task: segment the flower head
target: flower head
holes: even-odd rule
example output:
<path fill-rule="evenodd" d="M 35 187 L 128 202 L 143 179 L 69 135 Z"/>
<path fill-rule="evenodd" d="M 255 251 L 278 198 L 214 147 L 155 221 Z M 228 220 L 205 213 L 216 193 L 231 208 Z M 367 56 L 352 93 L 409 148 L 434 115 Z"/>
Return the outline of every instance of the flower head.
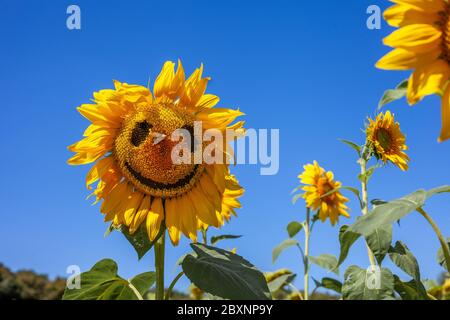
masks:
<path fill-rule="evenodd" d="M 339 215 L 349 218 L 348 209 L 345 203 L 349 201 L 347 198 L 342 195 L 339 189 L 342 186 L 340 182 L 334 180 L 334 174 L 330 171 L 326 172 L 315 160 L 313 164 L 308 164 L 304 166 L 304 172 L 298 176 L 302 184 L 306 184 L 301 188 L 306 192 L 301 196 L 305 199 L 307 207 L 313 210 L 319 210 L 319 218 L 323 223 L 328 217 L 334 226 L 339 221 Z"/>
<path fill-rule="evenodd" d="M 386 163 L 389 161 L 400 168 L 401 170 L 406 171 L 408 167 L 409 158 L 404 151 L 408 149 L 406 145 L 406 140 L 405 135 L 401 132 L 399 123 L 395 121 L 394 117 L 389 110 L 384 114 L 380 113 L 375 120 L 369 119 L 369 124 L 366 130 L 367 142 L 371 144 L 376 157 Z"/>
<path fill-rule="evenodd" d="M 125 226 L 132 235 L 141 226 L 146 228 L 150 240 L 154 240 L 163 225 L 167 228 L 171 240 L 174 245 L 178 244 L 181 233 L 193 241 L 197 240 L 197 230 L 209 226 L 219 227 L 235 213 L 235 209 L 241 206 L 238 199 L 244 191 L 235 177 L 231 175 L 227 164 L 199 162 L 173 163 L 172 152 L 178 142 L 172 139 L 172 134 L 179 129 L 184 129 L 191 133 L 194 129 L 194 122 L 201 122 L 203 130 L 214 129 L 224 133 L 227 129 L 242 130 L 243 121 L 232 124 L 238 116 L 242 115 L 241 111 L 214 107 L 220 101 L 217 96 L 205 93 L 209 78 L 202 77 L 203 65 L 186 80 L 184 71 L 180 61 L 175 73 L 175 63 L 168 61 L 164 65 L 154 84 L 153 93 L 147 88 L 139 85 L 132 85 L 115 81 L 113 89 L 102 90 L 94 94 L 93 103 L 80 106 L 77 110 L 91 122 L 84 134 L 84 139 L 68 147 L 76 154 L 67 162 L 73 165 L 78 165 L 94 163 L 86 178 L 86 185 L 90 190 L 93 183 L 99 181 L 93 193 L 97 201 L 103 201 L 100 210 L 105 215 L 105 221 L 112 221 L 115 226 Z M 197 149 L 201 148 L 205 142 L 197 143 L 191 134 L 192 144 L 187 156 L 192 160 Z"/>
<path fill-rule="evenodd" d="M 396 3 L 384 12 L 384 17 L 389 24 L 399 28 L 383 40 L 386 45 L 395 48 L 376 63 L 378 68 L 389 70 L 414 70 L 409 79 L 407 96 L 409 103 L 413 105 L 428 95 L 437 94 L 442 95 L 442 127 L 439 141 L 450 139 L 450 88 L 449 84 L 450 74 L 450 4 L 447 0 L 425 0 L 405 1 L 391 0 Z"/>

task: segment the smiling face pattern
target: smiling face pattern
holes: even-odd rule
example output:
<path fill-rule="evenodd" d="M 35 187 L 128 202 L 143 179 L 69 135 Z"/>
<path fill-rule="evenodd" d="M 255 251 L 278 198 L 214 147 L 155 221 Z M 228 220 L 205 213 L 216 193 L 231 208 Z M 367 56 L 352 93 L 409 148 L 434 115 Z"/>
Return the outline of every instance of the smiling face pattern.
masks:
<path fill-rule="evenodd" d="M 172 149 L 181 142 L 171 140 L 171 136 L 174 131 L 180 129 L 185 129 L 192 134 L 194 119 L 190 114 L 170 104 L 159 104 L 137 109 L 125 119 L 121 130 L 114 143 L 114 155 L 123 173 L 134 185 L 139 190 L 149 195 L 153 196 L 169 198 L 181 195 L 192 188 L 204 172 L 203 165 L 197 164 L 175 164 L 172 159 Z"/>

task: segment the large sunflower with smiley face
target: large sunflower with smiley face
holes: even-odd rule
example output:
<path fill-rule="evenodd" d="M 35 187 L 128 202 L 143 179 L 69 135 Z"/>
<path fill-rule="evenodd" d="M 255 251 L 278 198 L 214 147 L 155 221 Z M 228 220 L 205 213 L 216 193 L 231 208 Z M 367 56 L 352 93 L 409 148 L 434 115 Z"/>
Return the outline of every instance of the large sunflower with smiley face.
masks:
<path fill-rule="evenodd" d="M 168 61 L 164 65 L 154 84 L 153 93 L 147 88 L 139 85 L 132 85 L 115 81 L 114 88 L 94 93 L 93 104 L 82 104 L 77 110 L 91 122 L 85 132 L 82 140 L 70 146 L 69 150 L 77 153 L 67 162 L 72 165 L 78 165 L 94 163 L 86 178 L 86 184 L 89 189 L 98 181 L 93 194 L 97 202 L 102 201 L 100 210 L 104 215 L 105 221 L 111 221 L 116 227 L 123 226 L 133 235 L 141 226 L 145 226 L 150 240 L 155 240 L 162 226 L 167 228 L 172 244 L 177 245 L 182 233 L 193 241 L 197 241 L 197 229 L 210 226 L 220 227 L 235 214 L 235 209 L 241 206 L 238 199 L 244 191 L 230 171 L 226 159 L 229 155 L 227 145 L 221 145 L 224 162 L 198 161 L 197 150 L 207 146 L 207 142 L 198 142 L 194 133 L 196 123 L 201 123 L 200 137 L 208 129 L 219 130 L 224 136 L 227 129 L 237 132 L 235 137 L 242 135 L 244 121 L 235 122 L 236 118 L 242 115 L 241 111 L 214 107 L 220 101 L 217 96 L 205 93 L 209 78 L 202 77 L 203 65 L 187 79 L 180 61 L 175 73 L 175 63 Z M 173 151 L 180 141 L 172 139 L 174 132 L 182 128 L 190 134 L 188 158 L 194 160 L 180 163 L 173 162 Z"/>

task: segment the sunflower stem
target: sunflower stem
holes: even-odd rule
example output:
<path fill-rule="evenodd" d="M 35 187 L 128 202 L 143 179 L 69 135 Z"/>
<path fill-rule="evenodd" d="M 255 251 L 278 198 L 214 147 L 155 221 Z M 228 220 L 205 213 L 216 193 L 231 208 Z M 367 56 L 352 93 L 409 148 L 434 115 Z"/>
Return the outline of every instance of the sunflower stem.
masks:
<path fill-rule="evenodd" d="M 165 295 L 165 300 L 170 300 L 171 295 L 174 287 L 175 285 L 178 281 L 184 274 L 184 273 L 182 270 L 174 279 L 170 285 Z"/>
<path fill-rule="evenodd" d="M 304 263 L 304 300 L 309 300 L 309 252 L 310 230 L 310 208 L 307 208 L 306 213 L 306 219 L 304 228 L 305 238 Z"/>
<path fill-rule="evenodd" d="M 368 214 L 369 210 L 368 197 L 368 190 L 367 186 L 368 182 L 367 171 L 367 152 L 365 149 L 362 156 L 359 161 L 361 168 L 361 176 L 362 198 L 362 214 L 364 215 Z M 366 245 L 369 259 L 371 266 L 376 266 L 375 258 L 373 253 L 366 241 Z"/>
<path fill-rule="evenodd" d="M 154 246 L 155 258 L 156 282 L 156 286 L 155 299 L 158 300 L 164 300 L 164 269 L 165 247 L 165 228 L 160 237 L 157 241 Z"/>
<path fill-rule="evenodd" d="M 437 236 L 441 245 L 444 255 L 447 268 L 447 270 L 450 270 L 450 252 L 449 247 L 445 239 L 437 225 L 431 217 L 423 208 L 420 208 L 416 210 L 426 219 L 433 229 Z"/>

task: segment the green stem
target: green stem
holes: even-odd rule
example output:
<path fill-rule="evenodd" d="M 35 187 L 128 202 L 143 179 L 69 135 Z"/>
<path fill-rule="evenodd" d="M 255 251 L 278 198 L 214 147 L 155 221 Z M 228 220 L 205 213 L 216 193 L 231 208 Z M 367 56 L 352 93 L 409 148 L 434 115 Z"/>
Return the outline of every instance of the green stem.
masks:
<path fill-rule="evenodd" d="M 362 198 L 362 214 L 364 215 L 368 214 L 369 210 L 367 184 L 367 176 L 366 178 L 367 170 L 367 161 L 365 158 L 365 152 L 363 152 L 363 155 L 359 161 L 361 166 L 361 176 Z M 366 245 L 369 259 L 371 266 L 375 266 L 376 264 L 374 255 L 372 251 L 366 241 Z"/>
<path fill-rule="evenodd" d="M 201 230 L 203 243 L 205 245 L 209 244 L 206 242 L 208 242 L 207 239 L 207 229 L 204 230 L 204 229 Z"/>
<path fill-rule="evenodd" d="M 429 223 L 433 229 L 437 236 L 441 245 L 444 255 L 447 268 L 447 270 L 450 270 L 450 251 L 447 243 L 445 239 L 437 225 L 431 217 L 422 209 L 424 208 L 420 208 L 416 210 L 423 215 Z"/>
<path fill-rule="evenodd" d="M 311 209 L 307 208 L 306 215 L 306 222 L 304 227 L 305 239 L 304 261 L 304 300 L 309 300 L 309 252 L 310 230 L 310 210 Z"/>
<path fill-rule="evenodd" d="M 156 281 L 156 287 L 155 300 L 164 300 L 164 267 L 165 245 L 165 231 L 163 229 L 162 234 L 155 244 L 154 246 L 155 258 Z"/>
<path fill-rule="evenodd" d="M 167 291 L 165 296 L 165 300 L 169 300 L 171 296 L 173 289 L 175 285 L 178 281 L 184 274 L 184 273 L 182 270 L 174 279 L 170 285 Z"/>

